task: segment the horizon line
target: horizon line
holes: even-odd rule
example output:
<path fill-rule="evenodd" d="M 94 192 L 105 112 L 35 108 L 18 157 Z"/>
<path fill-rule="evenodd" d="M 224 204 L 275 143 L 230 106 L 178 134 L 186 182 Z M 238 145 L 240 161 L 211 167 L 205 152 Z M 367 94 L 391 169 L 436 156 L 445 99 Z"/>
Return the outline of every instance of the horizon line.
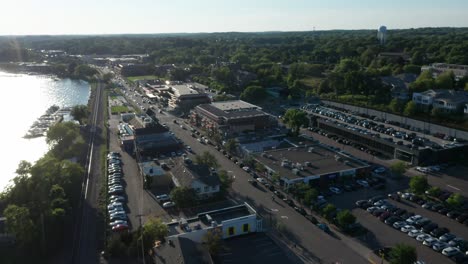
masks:
<path fill-rule="evenodd" d="M 66 33 L 58 34 L 50 34 L 45 33 L 31 34 L 0 34 L 0 37 L 19 37 L 42 36 L 105 36 L 128 35 L 167 35 L 184 34 L 188 35 L 193 34 L 193 35 L 200 34 L 216 34 L 243 33 L 247 34 L 258 33 L 295 33 L 316 32 L 339 31 L 377 31 L 378 28 L 374 29 L 366 28 L 362 28 L 360 29 L 324 29 L 320 30 L 316 29 L 308 30 L 280 30 L 258 31 L 222 31 L 202 32 L 204 31 L 196 32 L 175 32 L 155 33 L 157 32 L 151 33 L 90 33 L 70 34 Z M 418 27 L 386 29 L 389 31 L 406 30 L 429 29 L 468 29 L 468 27 L 453 27 L 449 26 L 439 27 L 433 27 L 430 26 L 426 27 Z"/>

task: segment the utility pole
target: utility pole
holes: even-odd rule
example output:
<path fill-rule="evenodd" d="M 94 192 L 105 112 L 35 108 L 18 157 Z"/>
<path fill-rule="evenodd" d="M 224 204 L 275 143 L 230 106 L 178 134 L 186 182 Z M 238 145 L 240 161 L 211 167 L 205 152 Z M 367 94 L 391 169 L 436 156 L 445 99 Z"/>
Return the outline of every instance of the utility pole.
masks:
<path fill-rule="evenodd" d="M 139 234 L 141 241 L 141 246 L 142 254 L 143 264 L 145 264 L 145 257 L 144 244 L 142 232 L 142 222 L 141 217 L 142 215 L 140 214 L 135 216 L 139 217 Z"/>

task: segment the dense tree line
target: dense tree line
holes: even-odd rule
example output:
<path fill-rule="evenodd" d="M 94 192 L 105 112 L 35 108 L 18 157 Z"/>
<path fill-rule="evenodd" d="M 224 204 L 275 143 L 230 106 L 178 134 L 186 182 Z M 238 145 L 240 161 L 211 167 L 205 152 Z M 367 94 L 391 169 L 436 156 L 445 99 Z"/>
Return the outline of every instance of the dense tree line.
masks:
<path fill-rule="evenodd" d="M 72 224 L 75 213 L 74 209 L 78 208 L 82 178 L 85 172 L 83 167 L 80 163 L 84 157 L 84 142 L 78 126 L 71 123 L 60 123 L 50 128 L 47 137 L 47 141 L 51 149 L 48 153 L 34 164 L 24 161 L 20 163 L 16 172 L 17 176 L 13 179 L 11 184 L 0 194 L 0 210 L 6 219 L 6 226 L 8 233 L 16 235 L 16 243 L 14 247 L 1 252 L 0 263 L 23 263 L 40 260 L 46 261 L 48 257 L 59 252 L 67 237 L 67 243 L 71 241 Z M 78 161 L 73 163 L 72 159 Z"/>

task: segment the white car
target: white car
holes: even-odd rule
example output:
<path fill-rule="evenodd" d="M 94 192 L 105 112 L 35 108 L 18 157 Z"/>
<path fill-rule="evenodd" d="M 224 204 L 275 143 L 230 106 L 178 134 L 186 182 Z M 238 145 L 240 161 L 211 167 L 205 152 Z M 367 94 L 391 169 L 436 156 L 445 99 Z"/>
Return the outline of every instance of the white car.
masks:
<path fill-rule="evenodd" d="M 434 243 L 432 247 L 433 249 L 434 250 L 439 252 L 448 247 L 449 247 L 448 243 L 440 241 L 439 241 L 435 243 Z"/>
<path fill-rule="evenodd" d="M 169 195 L 165 194 L 160 195 L 156 196 L 156 200 L 160 203 L 162 202 L 166 202 L 170 200 L 170 199 Z"/>
<path fill-rule="evenodd" d="M 420 235 L 424 234 L 423 232 L 417 229 L 414 229 L 408 232 L 408 236 L 415 238 Z"/>
<path fill-rule="evenodd" d="M 341 194 L 342 191 L 338 188 L 336 187 L 330 187 L 329 190 L 334 193 L 337 194 Z"/>
<path fill-rule="evenodd" d="M 379 174 L 384 172 L 387 170 L 383 167 L 379 167 L 375 169 L 374 168 L 374 173 L 378 173 Z"/>
<path fill-rule="evenodd" d="M 398 221 L 394 223 L 393 226 L 394 228 L 399 230 L 406 225 L 406 222 L 402 221 Z"/>
<path fill-rule="evenodd" d="M 370 187 L 369 186 L 369 183 L 367 181 L 363 180 L 357 180 L 356 183 L 366 188 Z"/>
<path fill-rule="evenodd" d="M 453 256 L 459 253 L 461 251 L 457 248 L 453 247 L 448 247 L 442 250 L 442 254 L 449 257 L 452 256 Z"/>
<path fill-rule="evenodd" d="M 259 177 L 258 179 L 257 177 L 257 181 L 263 184 L 267 182 L 266 181 L 264 178 Z"/>
<path fill-rule="evenodd" d="M 245 166 L 241 168 L 243 169 L 243 170 L 247 172 L 250 172 L 250 168 L 247 166 Z"/>
<path fill-rule="evenodd" d="M 431 236 L 427 234 L 423 233 L 419 235 L 416 237 L 417 242 L 418 241 L 423 242 L 427 239 L 432 237 Z"/>
<path fill-rule="evenodd" d="M 176 206 L 175 205 L 175 203 L 173 202 L 167 202 L 163 203 L 163 208 L 168 208 Z"/>
<path fill-rule="evenodd" d="M 109 223 L 109 227 L 110 225 L 111 227 L 116 225 L 123 224 L 128 225 L 128 222 L 124 220 L 116 220 L 114 221 Z"/>
<path fill-rule="evenodd" d="M 437 239 L 433 237 L 428 237 L 430 238 L 425 239 L 423 243 L 423 245 L 425 245 L 431 247 L 436 243 L 439 241 Z"/>
<path fill-rule="evenodd" d="M 415 229 L 417 228 L 411 225 L 406 225 L 402 227 L 401 227 L 400 231 L 406 233 L 407 233 L 413 230 L 417 230 Z"/>
<path fill-rule="evenodd" d="M 380 200 L 374 203 L 373 205 L 378 207 L 382 206 L 389 203 L 388 202 L 388 201 L 384 199 Z"/>
<path fill-rule="evenodd" d="M 375 211 L 376 210 L 380 209 L 381 208 L 374 206 L 372 206 L 368 208 L 367 207 L 366 211 L 371 213 Z"/>
<path fill-rule="evenodd" d="M 407 223 L 411 225 L 412 224 L 413 224 L 422 219 L 422 216 L 420 215 L 416 215 L 412 216 L 406 220 Z"/>

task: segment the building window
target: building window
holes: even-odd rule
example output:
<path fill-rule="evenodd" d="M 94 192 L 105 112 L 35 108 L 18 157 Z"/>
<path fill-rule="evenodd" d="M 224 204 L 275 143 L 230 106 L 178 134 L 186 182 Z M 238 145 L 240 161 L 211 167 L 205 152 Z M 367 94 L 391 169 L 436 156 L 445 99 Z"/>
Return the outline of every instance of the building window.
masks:
<path fill-rule="evenodd" d="M 234 227 L 229 227 L 228 230 L 228 235 L 230 236 L 234 235 L 235 231 Z"/>
<path fill-rule="evenodd" d="M 245 223 L 247 224 L 243 224 L 243 232 L 245 233 L 249 232 L 249 224 Z"/>
<path fill-rule="evenodd" d="M 200 193 L 201 191 L 201 189 L 200 188 L 196 188 L 196 193 Z"/>
<path fill-rule="evenodd" d="M 208 192 L 209 190 L 209 186 L 205 186 L 204 188 L 204 192 Z"/>

